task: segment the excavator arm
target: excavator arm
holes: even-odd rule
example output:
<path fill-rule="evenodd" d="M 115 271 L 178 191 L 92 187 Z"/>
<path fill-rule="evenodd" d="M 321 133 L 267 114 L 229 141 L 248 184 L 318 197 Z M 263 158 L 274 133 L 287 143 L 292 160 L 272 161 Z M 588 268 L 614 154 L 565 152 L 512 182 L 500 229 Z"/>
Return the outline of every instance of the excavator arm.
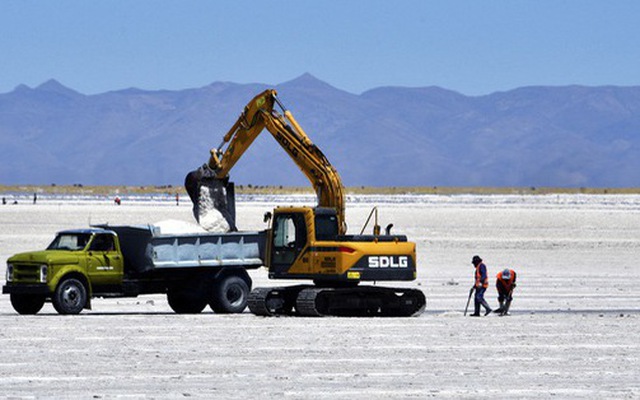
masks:
<path fill-rule="evenodd" d="M 290 112 L 279 101 L 275 90 L 269 89 L 254 97 L 245 107 L 241 115 L 224 137 L 222 142 L 218 148 L 212 149 L 209 161 L 197 170 L 189 173 L 185 181 L 186 188 L 194 204 L 194 214 L 198 220 L 198 206 L 202 200 L 202 186 L 209 187 L 216 208 L 223 214 L 234 229 L 235 225 L 232 217 L 225 212 L 224 196 L 216 194 L 223 192 L 229 178 L 229 172 L 261 132 L 265 130 L 269 131 L 276 140 L 301 170 L 312 184 L 318 199 L 318 206 L 332 208 L 336 210 L 340 235 L 346 233 L 344 190 L 340 176 L 319 148 L 314 145 Z M 276 105 L 281 109 L 282 114 L 275 109 Z"/>

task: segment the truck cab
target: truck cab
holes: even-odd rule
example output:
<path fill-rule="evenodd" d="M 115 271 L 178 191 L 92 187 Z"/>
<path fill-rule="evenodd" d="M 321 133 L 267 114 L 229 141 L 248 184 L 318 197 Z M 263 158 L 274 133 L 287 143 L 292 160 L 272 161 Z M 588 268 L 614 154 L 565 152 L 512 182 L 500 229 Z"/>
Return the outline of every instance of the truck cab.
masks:
<path fill-rule="evenodd" d="M 89 229 L 87 230 L 73 230 L 60 232 L 49 246 L 46 251 L 62 250 L 60 251 L 73 251 L 77 252 L 78 258 L 78 266 L 84 265 L 84 270 L 91 283 L 92 288 L 97 291 L 104 291 L 110 286 L 122 284 L 124 266 L 118 238 L 114 232 L 108 230 L 98 229 Z M 75 247 L 69 247 L 75 245 Z"/>
<path fill-rule="evenodd" d="M 92 291 L 104 291 L 122 284 L 124 264 L 117 235 L 113 231 L 96 228 L 60 231 L 45 250 L 16 254 L 7 260 L 6 279 L 7 283 L 2 292 L 10 294 L 13 307 L 21 314 L 36 314 L 42 307 L 46 299 L 51 298 L 55 308 L 60 314 L 77 313 L 83 308 L 90 308 L 90 299 Z"/>

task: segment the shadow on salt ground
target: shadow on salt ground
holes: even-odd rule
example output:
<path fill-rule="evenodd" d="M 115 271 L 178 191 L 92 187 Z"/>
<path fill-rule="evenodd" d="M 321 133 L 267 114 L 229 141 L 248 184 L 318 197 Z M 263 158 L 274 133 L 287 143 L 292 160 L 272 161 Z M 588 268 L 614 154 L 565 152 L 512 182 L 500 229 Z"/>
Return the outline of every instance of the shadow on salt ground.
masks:
<path fill-rule="evenodd" d="M 529 309 L 520 309 L 512 311 L 510 309 L 508 316 L 529 315 L 541 314 L 546 315 L 554 314 L 559 315 L 568 314 L 573 315 L 588 314 L 619 315 L 640 314 L 640 308 L 626 308 L 624 309 L 561 309 L 551 310 Z M 423 316 L 463 316 L 463 311 L 442 310 L 434 309 L 424 311 Z M 494 315 L 498 316 L 496 314 L 490 314 L 489 316 Z"/>

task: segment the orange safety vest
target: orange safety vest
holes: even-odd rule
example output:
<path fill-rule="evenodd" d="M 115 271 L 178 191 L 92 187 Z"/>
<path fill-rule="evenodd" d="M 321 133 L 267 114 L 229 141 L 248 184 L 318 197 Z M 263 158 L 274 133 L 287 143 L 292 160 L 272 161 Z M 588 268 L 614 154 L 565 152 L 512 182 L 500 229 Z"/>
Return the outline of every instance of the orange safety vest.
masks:
<path fill-rule="evenodd" d="M 488 274 L 486 270 L 486 266 L 482 263 L 480 263 L 476 266 L 475 279 L 475 286 L 477 287 L 481 286 L 487 289 L 488 285 Z M 485 266 L 485 276 L 483 281 L 482 276 L 480 269 L 481 266 Z"/>
<path fill-rule="evenodd" d="M 502 271 L 501 271 L 496 275 L 497 279 L 497 280 L 507 291 L 510 290 L 516 278 L 516 272 L 510 269 L 510 278 L 507 280 L 504 279 L 502 275 Z"/>

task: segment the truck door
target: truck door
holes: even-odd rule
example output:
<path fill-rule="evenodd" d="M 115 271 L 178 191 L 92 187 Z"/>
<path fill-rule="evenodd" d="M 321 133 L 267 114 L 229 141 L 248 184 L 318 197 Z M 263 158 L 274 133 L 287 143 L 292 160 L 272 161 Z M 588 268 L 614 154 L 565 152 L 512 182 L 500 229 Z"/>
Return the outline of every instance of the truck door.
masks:
<path fill-rule="evenodd" d="M 305 249 L 307 242 L 307 232 L 304 215 L 303 213 L 284 213 L 276 215 L 272 226 L 273 232 L 272 254 L 270 272 L 282 277 L 286 276 L 290 269 L 300 254 Z M 308 272 L 308 260 L 304 263 L 300 260 L 296 267 L 296 273 Z M 306 267 L 298 264 L 306 264 Z"/>
<path fill-rule="evenodd" d="M 87 268 L 89 277 L 93 286 L 110 285 L 117 285 L 122 283 L 123 269 L 123 259 L 121 253 L 116 249 L 114 236 L 110 234 L 95 234 L 90 245 L 87 257 Z"/>

